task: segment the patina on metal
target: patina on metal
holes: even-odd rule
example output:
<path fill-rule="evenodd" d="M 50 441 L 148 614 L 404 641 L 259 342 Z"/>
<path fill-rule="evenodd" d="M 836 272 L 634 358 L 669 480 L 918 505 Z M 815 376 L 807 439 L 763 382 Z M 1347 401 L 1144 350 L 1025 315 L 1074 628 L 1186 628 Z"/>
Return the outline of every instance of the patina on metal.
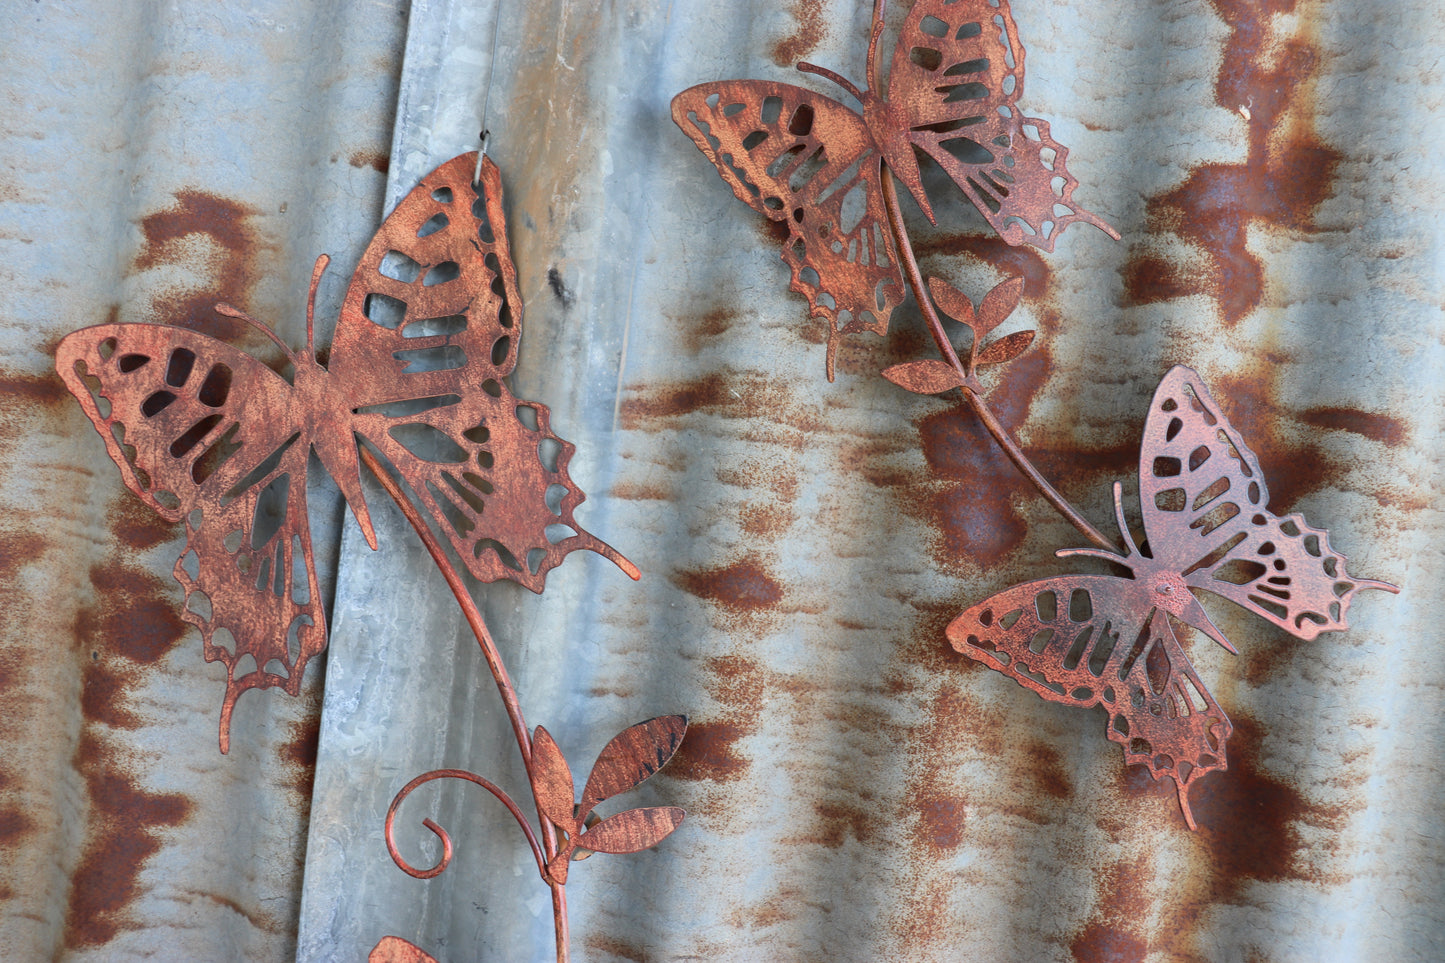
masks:
<path fill-rule="evenodd" d="M 1128 569 L 1128 577 L 1089 575 L 1051 577 L 1015 586 L 967 609 L 948 626 L 947 635 L 956 650 L 1005 674 L 1050 701 L 1082 707 L 1105 706 L 1110 715 L 1106 736 L 1124 747 L 1126 764 L 1144 764 L 1153 778 L 1172 777 L 1187 825 L 1196 828 L 1188 797 L 1190 783 L 1209 772 L 1227 768 L 1226 745 L 1233 726 L 1189 662 L 1170 624 L 1176 620 L 1200 630 L 1234 654 L 1236 649 L 1210 619 L 1192 592 L 1218 594 L 1304 640 L 1348 627 L 1347 613 L 1355 593 L 1369 589 L 1399 592 L 1393 584 L 1350 577 L 1344 556 L 1329 548 L 1327 532 L 1308 526 L 1300 515 L 1272 515 L 1261 465 L 1193 370 L 1179 365 L 1166 374 L 1155 393 L 1145 424 L 1138 475 L 1144 541 L 1136 544 L 1124 515 L 1121 484 L 1114 483 L 1115 515 L 1125 547 L 1123 554 L 1095 549 L 1060 550 L 1057 555 L 1098 557 Z"/>
<path fill-rule="evenodd" d="M 806 295 L 812 314 L 828 320 L 827 378 L 833 380 L 835 354 L 844 334 L 866 330 L 885 335 L 892 312 L 906 293 L 897 244 L 889 225 L 883 189 L 884 169 L 901 179 L 930 221 L 936 220 L 923 185 L 917 150 L 937 163 L 1007 243 L 1052 251 L 1058 234 L 1075 220 L 1092 224 L 1118 240 L 1115 230 L 1071 200 L 1077 181 L 1066 169 L 1067 149 L 1052 139 L 1047 122 L 1023 116 L 1017 105 L 1023 89 L 1024 54 L 1007 0 L 920 0 L 909 10 L 893 50 L 885 95 L 880 95 L 878 48 L 883 28 L 883 0 L 877 0 L 865 69 L 868 88 L 863 90 L 831 70 L 802 62 L 797 69 L 833 80 L 861 105 L 861 113 L 804 87 L 765 80 L 731 80 L 696 85 L 672 100 L 672 118 L 713 163 L 739 199 L 787 229 L 782 255 L 792 272 L 791 290 Z"/>
<path fill-rule="evenodd" d="M 317 258 L 307 310 L 307 348 L 293 353 L 269 328 L 232 307 L 217 308 L 265 333 L 284 351 L 292 369 L 291 381 L 223 341 L 172 325 L 109 324 L 68 334 L 56 352 L 56 369 L 106 443 L 127 487 L 168 520 L 186 523 L 188 543 L 173 572 L 188 595 L 182 617 L 202 630 L 206 660 L 223 662 L 228 675 L 220 722 L 220 751 L 229 750 L 229 723 L 236 700 L 247 689 L 277 687 L 296 695 L 307 662 L 326 647 L 325 619 L 312 556 L 306 501 L 307 458 L 313 449 L 344 494 L 373 549 L 377 543 L 361 487 L 357 440 L 386 460 L 451 543 L 467 569 L 482 582 L 507 578 L 540 593 L 547 572 L 577 548 L 599 552 L 636 579 L 636 566 L 577 525 L 572 513 L 585 497 L 566 474 L 573 448 L 550 431 L 547 407 L 514 398 L 501 380 L 514 368 L 521 329 L 520 299 L 504 229 L 499 171 L 484 158 L 481 183 L 471 183 L 477 155 L 467 153 L 440 166 L 401 202 L 369 245 L 349 284 L 327 365 L 318 362 L 313 335 L 314 300 L 328 257 Z"/>

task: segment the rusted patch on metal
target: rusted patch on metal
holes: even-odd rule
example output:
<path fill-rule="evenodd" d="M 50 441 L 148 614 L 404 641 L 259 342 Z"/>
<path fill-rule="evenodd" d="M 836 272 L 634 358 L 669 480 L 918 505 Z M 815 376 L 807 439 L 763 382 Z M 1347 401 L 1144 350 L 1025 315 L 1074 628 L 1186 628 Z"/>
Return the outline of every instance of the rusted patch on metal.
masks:
<path fill-rule="evenodd" d="M 64 945 L 72 949 L 101 947 L 135 924 L 125 910 L 139 894 L 139 878 L 148 860 L 160 850 L 163 841 L 159 831 L 183 824 L 190 817 L 195 803 L 181 795 L 146 792 L 106 740 L 88 728 L 81 734 L 73 763 L 85 779 L 90 806 L 86 845 L 80 862 L 70 877 L 70 891 L 65 912 Z"/>
<path fill-rule="evenodd" d="M 798 24 L 794 33 L 776 43 L 772 51 L 773 62 L 779 67 L 790 68 L 799 60 L 811 53 L 826 34 L 825 5 L 814 0 L 794 0 L 791 12 Z"/>
<path fill-rule="evenodd" d="M 624 939 L 604 934 L 590 934 L 584 942 L 588 950 L 602 958 L 610 957 L 630 961 L 630 963 L 651 963 L 646 949 Z"/>
<path fill-rule="evenodd" d="M 178 614 L 180 592 L 147 570 L 130 566 L 114 555 L 90 569 L 90 579 L 98 600 L 96 604 L 80 609 L 76 621 L 76 640 L 82 651 L 102 652 L 107 656 L 120 656 L 140 665 L 152 665 L 172 651 L 186 636 L 188 627 Z"/>
<path fill-rule="evenodd" d="M 255 261 L 264 243 L 250 220 L 260 212 L 240 202 L 196 189 L 176 191 L 174 205 L 143 217 L 140 225 L 145 243 L 132 264 L 135 270 L 142 271 L 174 263 L 208 275 L 202 289 L 190 284 L 161 294 L 151 302 L 151 313 L 158 319 L 207 333 L 227 341 L 260 349 L 271 364 L 280 362 L 270 343 L 242 321 L 215 311 L 218 301 L 245 306 L 260 274 Z"/>
<path fill-rule="evenodd" d="M 688 733 L 664 774 L 674 778 L 695 781 L 699 780 L 728 781 L 740 778 L 746 774 L 752 761 L 738 752 L 737 743 L 750 734 L 750 730 L 736 721 L 704 721 L 689 724 Z"/>
<path fill-rule="evenodd" d="M 277 754 L 290 776 L 289 785 L 301 801 L 304 811 L 309 812 L 318 754 L 321 722 L 321 703 L 319 698 L 313 698 L 302 717 L 290 723 L 288 738 L 278 747 Z M 304 812 L 301 818 L 304 824 L 306 816 Z"/>
<path fill-rule="evenodd" d="M 1403 444 L 1407 440 L 1408 428 L 1404 421 L 1387 414 L 1340 407 L 1320 407 L 1302 411 L 1300 417 L 1303 422 L 1318 428 L 1351 432 L 1380 443 L 1388 447 L 1394 447 Z"/>
<path fill-rule="evenodd" d="M 1150 231 L 1170 231 L 1203 249 L 1207 265 L 1175 264 L 1147 246 L 1137 250 L 1124 270 L 1125 300 L 1130 305 L 1152 304 L 1191 294 L 1206 294 L 1218 302 L 1223 322 L 1233 327 L 1262 303 L 1267 283 L 1262 258 L 1248 249 L 1248 231 L 1258 223 L 1291 232 L 1310 233 L 1320 230 L 1314 212 L 1331 193 L 1342 154 L 1319 137 L 1313 121 L 1314 82 L 1321 54 L 1313 36 L 1318 9 L 1297 10 L 1297 0 L 1210 0 L 1230 31 L 1215 86 L 1217 104 L 1246 118 L 1249 154 L 1243 164 L 1201 164 L 1178 186 L 1148 201 Z M 1277 33 L 1289 13 L 1298 13 L 1295 34 L 1281 37 Z"/>
<path fill-rule="evenodd" d="M 390 165 L 390 155 L 386 152 L 374 150 L 358 150 L 351 152 L 348 158 L 348 163 L 355 168 L 369 167 L 378 173 L 388 174 Z"/>
<path fill-rule="evenodd" d="M 1146 929 L 1152 907 L 1144 885 L 1150 878 L 1151 861 L 1144 855 L 1108 865 L 1098 872 L 1095 889 L 1099 910 L 1070 940 L 1069 948 L 1076 963 L 1143 963 L 1150 949 Z"/>
<path fill-rule="evenodd" d="M 677 573 L 672 580 L 683 590 L 714 603 L 731 613 L 739 614 L 772 608 L 780 602 L 784 593 L 782 585 L 754 558 L 748 557 L 718 568 Z"/>

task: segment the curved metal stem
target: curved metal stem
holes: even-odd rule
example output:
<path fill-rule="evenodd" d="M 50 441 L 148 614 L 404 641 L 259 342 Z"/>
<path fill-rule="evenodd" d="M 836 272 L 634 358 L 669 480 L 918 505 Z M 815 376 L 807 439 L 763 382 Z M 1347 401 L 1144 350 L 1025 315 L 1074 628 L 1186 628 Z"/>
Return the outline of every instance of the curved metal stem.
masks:
<path fill-rule="evenodd" d="M 545 857 L 524 815 L 510 797 L 501 789 L 483 777 L 465 770 L 451 769 L 438 769 L 417 776 L 397 793 L 388 809 L 384 826 L 387 849 L 397 866 L 416 879 L 430 879 L 440 874 L 449 866 L 453 855 L 453 846 L 448 833 L 430 818 L 423 820 L 423 825 L 435 834 L 443 844 L 443 855 L 437 865 L 428 870 L 415 870 L 401 855 L 394 841 L 394 819 L 399 806 L 410 793 L 425 783 L 443 778 L 457 778 L 476 784 L 487 790 L 503 804 L 519 824 L 532 850 L 540 872 L 545 873 Z"/>
<path fill-rule="evenodd" d="M 936 345 L 946 361 L 957 370 L 962 383 L 960 390 L 965 400 L 1010 460 L 1053 506 L 1092 543 L 1101 548 L 1116 552 L 1118 547 L 1093 526 L 1043 477 L 1008 431 L 998 420 L 983 398 L 973 386 L 976 382 L 958 357 L 927 294 L 911 243 L 902 221 L 892 173 L 885 166 L 882 187 L 889 224 L 904 264 L 906 276 Z"/>
<path fill-rule="evenodd" d="M 495 644 L 475 602 L 442 546 L 410 499 L 365 444 L 358 446 L 361 460 L 393 499 L 416 532 L 446 581 L 476 638 L 495 681 L 513 728 L 530 784 L 533 776 L 531 736 L 523 718 L 517 696 Z M 563 885 L 546 879 L 552 895 L 558 962 L 565 963 L 569 960 L 569 931 Z M 555 828 L 542 812 L 538 803 L 537 811 L 542 834 L 543 874 L 545 879 L 545 863 L 556 855 L 559 849 Z"/>

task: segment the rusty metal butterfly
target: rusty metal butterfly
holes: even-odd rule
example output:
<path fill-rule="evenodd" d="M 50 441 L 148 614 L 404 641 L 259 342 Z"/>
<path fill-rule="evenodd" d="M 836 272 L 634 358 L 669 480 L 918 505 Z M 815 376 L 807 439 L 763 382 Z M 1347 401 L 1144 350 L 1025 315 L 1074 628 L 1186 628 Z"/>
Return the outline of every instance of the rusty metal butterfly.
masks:
<path fill-rule="evenodd" d="M 1139 485 L 1145 543 L 1135 545 L 1123 513 L 1121 485 L 1114 483 L 1115 514 L 1127 549 L 1122 556 L 1096 549 L 1063 550 L 1056 554 L 1100 557 L 1129 569 L 1130 576 L 1058 576 L 1017 585 L 966 610 L 948 626 L 947 635 L 955 650 L 1002 672 L 1050 701 L 1082 707 L 1102 705 L 1109 711 L 1107 737 L 1123 746 L 1126 764 L 1145 764 L 1153 778 L 1172 777 L 1187 825 L 1196 828 L 1188 798 L 1189 786 L 1202 775 L 1227 768 L 1225 747 L 1233 727 L 1184 654 L 1171 624 L 1175 619 L 1199 629 L 1232 653 L 1236 651 L 1201 607 L 1192 589 L 1220 595 L 1304 640 L 1348 627 L 1346 617 L 1355 593 L 1369 589 L 1399 592 L 1392 584 L 1348 576 L 1344 556 L 1330 549 L 1325 531 L 1309 527 L 1298 513 L 1279 517 L 1266 510 L 1269 498 L 1259 463 L 1193 370 L 1179 365 L 1166 374 L 1152 399 L 1141 447 Z"/>
<path fill-rule="evenodd" d="M 229 675 L 220 718 L 220 750 L 228 751 L 230 718 L 238 696 L 247 689 L 277 687 L 296 695 L 305 666 L 326 644 L 325 616 L 313 562 L 306 502 L 307 461 L 312 449 L 340 488 L 373 549 L 377 541 L 361 487 L 357 441 L 390 464 L 478 580 L 510 579 L 540 593 L 547 572 L 577 548 L 599 552 L 637 579 L 633 564 L 576 524 L 572 513 L 585 496 L 566 474 L 573 447 L 551 432 L 547 407 L 515 398 L 501 380 L 515 368 L 523 311 L 506 235 L 499 170 L 485 157 L 474 185 L 475 152 L 445 162 L 399 203 L 366 250 L 346 292 L 327 366 L 318 363 L 313 336 L 314 299 L 327 256 L 316 261 L 307 310 L 307 349 L 294 353 L 261 323 L 226 305 L 217 309 L 252 324 L 283 348 L 294 372 L 290 382 L 241 350 L 199 333 L 171 325 L 109 324 L 68 334 L 57 350 L 57 370 L 102 437 L 128 488 L 170 521 L 185 521 L 188 541 L 173 573 L 187 593 L 183 617 L 202 631 L 206 661 L 222 661 Z"/>
<path fill-rule="evenodd" d="M 920 157 L 936 162 L 1009 245 L 1028 244 L 1051 252 L 1058 234 L 1075 220 L 1089 223 L 1118 239 L 1112 228 L 1071 200 L 1077 182 L 1064 167 L 1068 150 L 1052 139 L 1047 122 L 1023 116 L 1017 106 L 1024 80 L 1024 53 L 1006 0 L 918 0 L 905 19 L 892 57 L 886 96 L 880 96 L 877 53 L 883 20 L 879 3 L 866 61 L 867 91 L 832 71 L 802 62 L 797 69 L 834 80 L 861 104 L 861 114 L 830 98 L 795 85 L 761 80 L 731 80 L 697 85 L 674 97 L 672 118 L 712 162 L 738 198 L 789 231 L 781 255 L 792 271 L 791 290 L 807 296 L 812 315 L 829 321 L 828 376 L 832 381 L 834 356 L 844 334 L 867 330 L 882 335 L 905 290 L 896 243 L 886 219 L 883 167 L 900 179 L 932 222 L 935 215 L 924 191 Z"/>

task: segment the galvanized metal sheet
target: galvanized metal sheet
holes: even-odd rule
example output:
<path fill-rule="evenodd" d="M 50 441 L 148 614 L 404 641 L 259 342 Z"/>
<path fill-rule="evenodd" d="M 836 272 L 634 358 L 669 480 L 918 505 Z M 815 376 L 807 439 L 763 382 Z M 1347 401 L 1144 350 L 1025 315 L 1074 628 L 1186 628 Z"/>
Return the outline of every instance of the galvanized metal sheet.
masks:
<path fill-rule="evenodd" d="M 236 710 L 236 746 L 227 758 L 217 754 L 217 718 L 225 671 L 202 661 L 199 635 L 181 621 L 182 593 L 172 574 L 182 535 L 121 487 L 119 472 L 54 371 L 53 351 L 63 334 L 102 321 L 179 323 L 233 339 L 271 363 L 276 351 L 212 309 L 222 298 L 272 322 L 292 346 L 304 342 L 304 300 L 311 259 L 322 250 L 354 261 L 379 216 L 406 18 L 405 3 L 249 3 L 239 6 L 183 2 L 10 4 L 3 50 L 7 111 L 1 132 L 0 447 L 0 956 L 6 959 L 284 959 L 293 954 L 319 711 L 319 672 L 296 698 L 252 694 Z M 339 517 L 334 487 L 318 483 L 310 492 L 328 599 L 332 591 Z M 333 316 L 342 286 L 333 278 L 322 295 Z"/>
<path fill-rule="evenodd" d="M 1348 7 L 1333 2 L 1013 6 L 1030 64 L 1024 103 L 1069 147 L 1077 199 L 1121 230 L 1122 244 L 1076 227 L 1050 256 L 1003 246 L 963 202 L 940 206 L 938 230 L 906 210 L 925 268 L 977 296 L 1011 274 L 1024 276 L 1024 305 L 1010 322 L 1041 335 L 992 392 L 995 408 L 1062 492 L 1107 531 L 1112 480 L 1130 478 L 1152 389 L 1173 363 L 1197 368 L 1262 461 L 1278 511 L 1301 511 L 1350 557 L 1350 572 L 1401 583 L 1404 595 L 1361 597 L 1348 632 L 1303 643 L 1223 604 L 1206 607 L 1243 654 L 1233 658 L 1200 636 L 1184 640 L 1199 672 L 1235 723 L 1229 770 L 1200 781 L 1193 797 L 1198 833 L 1182 825 L 1169 786 L 1123 765 L 1098 716 L 1050 704 L 949 649 L 943 629 L 964 608 L 1017 581 L 1077 569 L 1051 553 L 1080 542 L 968 418 L 875 377 L 885 366 L 927 355 L 917 311 L 901 308 L 887 341 L 853 338 L 840 350 L 836 385 L 822 380 L 825 331 L 788 287 L 775 238 L 668 119 L 671 96 L 699 81 L 749 77 L 828 87 L 789 68 L 803 58 L 861 80 L 869 11 L 864 4 L 565 3 L 415 6 L 399 117 L 392 197 L 436 163 L 475 143 L 495 17 L 501 18 L 490 118 L 528 317 L 517 391 L 553 406 L 553 427 L 580 447 L 571 471 L 591 497 L 579 518 L 644 568 L 636 587 L 598 559 L 571 559 L 540 599 L 504 585 L 478 588 L 531 722 L 545 724 L 569 758 L 586 758 L 625 724 L 663 712 L 689 712 L 691 730 L 677 759 L 645 788 L 648 804 L 684 806 L 690 819 L 653 853 L 589 859 L 570 878 L 574 948 L 582 960 L 937 960 L 1432 959 L 1440 954 L 1442 865 L 1432 787 L 1441 775 L 1440 666 L 1430 653 L 1438 622 L 1441 327 L 1433 127 L 1440 108 L 1429 92 L 1441 42 L 1426 6 Z M 393 512 L 376 555 L 345 532 L 298 956 L 357 959 L 387 933 L 408 937 L 441 959 L 551 959 L 546 892 L 508 816 L 473 787 L 416 794 L 402 811 L 403 847 L 418 864 L 438 855 L 420 819 L 438 818 L 460 847 L 453 867 L 433 881 L 409 880 L 385 858 L 380 814 L 410 776 L 435 766 L 465 766 L 522 793 L 525 783 L 491 685 L 444 589 Z"/>
<path fill-rule="evenodd" d="M 579 444 L 571 474 L 591 496 L 578 520 L 643 566 L 636 586 L 599 558 L 571 558 L 540 599 L 509 585 L 478 587 L 527 711 L 573 759 L 587 759 L 629 722 L 680 711 L 693 720 L 680 756 L 638 794 L 691 815 L 657 851 L 579 863 L 569 886 L 578 959 L 1434 960 L 1442 954 L 1439 659 L 1442 317 L 1439 296 L 1438 20 L 1430 4 L 1241 3 L 1013 5 L 1030 62 L 1025 103 L 1068 147 L 1079 200 L 1121 230 L 1123 243 L 1075 228 L 1050 256 L 1003 247 L 964 204 L 941 206 L 937 231 L 906 209 L 926 269 L 977 295 L 1012 273 L 1026 278 L 1017 324 L 1042 333 L 991 396 L 1030 454 L 1097 526 L 1108 527 L 1110 481 L 1130 475 L 1152 387 L 1175 362 L 1198 368 L 1260 458 L 1279 509 L 1301 511 L 1350 556 L 1351 572 L 1400 583 L 1404 595 L 1361 598 L 1350 631 L 1303 643 L 1218 605 L 1209 610 L 1243 654 L 1186 639 L 1191 659 L 1235 724 L 1230 767 L 1196 787 L 1197 834 L 1183 828 L 1167 786 L 1122 765 L 1098 718 L 1041 699 L 952 651 L 942 630 L 964 608 L 1017 581 L 1075 569 L 1051 554 L 1079 541 L 969 420 L 875 377 L 883 367 L 925 355 L 926 334 L 907 305 L 886 342 L 859 337 L 840 351 L 838 382 L 822 381 L 823 342 L 759 217 L 739 203 L 667 114 L 671 96 L 699 81 L 748 76 L 826 87 L 789 69 L 804 58 L 860 79 L 869 10 L 840 2 L 776 6 L 559 2 L 503 5 L 490 117 L 529 323 L 514 389 L 551 406 L 557 433 Z M 497 8 L 420 0 L 412 5 L 406 74 L 393 101 L 403 11 L 394 6 L 19 7 L 5 48 L 13 110 L 6 121 L 0 483 L 0 709 L 5 745 L 0 762 L 0 956 L 284 958 L 292 945 L 314 703 L 256 694 L 240 701 L 231 756 L 213 751 L 219 676 L 178 620 L 174 537 L 120 489 L 113 465 L 51 372 L 48 353 L 65 331 L 108 318 L 166 320 L 225 296 L 299 343 L 307 267 L 320 249 L 337 257 L 319 316 L 333 314 L 348 270 L 378 222 L 384 142 L 397 103 L 390 198 L 440 161 L 475 144 Z M 524 780 L 491 684 L 442 583 L 396 512 L 377 511 L 378 553 L 332 508 L 341 554 L 297 957 L 359 960 L 384 933 L 410 938 L 442 959 L 551 959 L 546 892 L 509 820 L 466 786 L 411 799 L 409 852 L 423 856 L 421 816 L 442 820 L 461 849 L 452 870 L 430 883 L 410 880 L 388 862 L 380 831 L 387 801 L 415 773 L 465 765 L 521 793 Z"/>

